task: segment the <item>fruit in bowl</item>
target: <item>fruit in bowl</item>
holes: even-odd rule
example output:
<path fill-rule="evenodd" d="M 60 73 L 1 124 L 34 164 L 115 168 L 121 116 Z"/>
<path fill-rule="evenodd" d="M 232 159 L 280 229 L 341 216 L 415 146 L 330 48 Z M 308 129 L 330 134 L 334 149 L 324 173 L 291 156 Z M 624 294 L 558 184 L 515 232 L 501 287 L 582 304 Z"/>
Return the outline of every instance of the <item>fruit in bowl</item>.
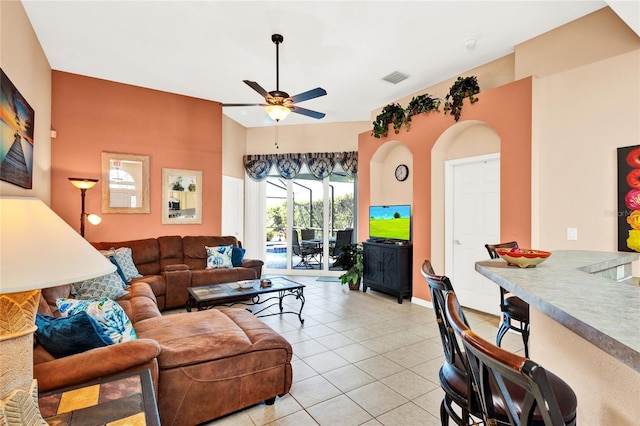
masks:
<path fill-rule="evenodd" d="M 498 255 L 510 265 L 518 266 L 521 268 L 525 268 L 534 267 L 542 262 L 549 257 L 553 253 L 546 251 L 538 250 L 516 247 L 512 248 L 497 248 L 496 251 Z"/>

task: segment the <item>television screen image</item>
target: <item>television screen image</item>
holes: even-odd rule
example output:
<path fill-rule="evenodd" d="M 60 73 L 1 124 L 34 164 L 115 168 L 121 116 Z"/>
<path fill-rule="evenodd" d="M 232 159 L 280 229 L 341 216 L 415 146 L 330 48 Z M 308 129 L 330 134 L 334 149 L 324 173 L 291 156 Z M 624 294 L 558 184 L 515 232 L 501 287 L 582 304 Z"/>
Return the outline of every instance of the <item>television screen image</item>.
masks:
<path fill-rule="evenodd" d="M 410 205 L 390 205 L 388 206 L 370 206 L 369 211 L 369 237 L 373 239 L 386 239 L 393 240 L 410 241 L 411 237 L 411 209 Z"/>

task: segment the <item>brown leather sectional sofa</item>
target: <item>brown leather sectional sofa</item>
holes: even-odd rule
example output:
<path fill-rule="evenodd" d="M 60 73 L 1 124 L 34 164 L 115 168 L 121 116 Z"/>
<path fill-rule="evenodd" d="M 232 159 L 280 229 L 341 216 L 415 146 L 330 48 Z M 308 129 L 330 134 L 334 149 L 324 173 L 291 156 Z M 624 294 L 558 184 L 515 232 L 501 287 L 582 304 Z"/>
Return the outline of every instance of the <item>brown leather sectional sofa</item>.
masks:
<path fill-rule="evenodd" d="M 113 248 L 128 247 L 132 249 L 132 257 L 137 269 L 144 276 L 133 281 L 143 281 L 149 284 L 156 298 L 159 309 L 163 310 L 184 307 L 188 297 L 187 288 L 192 287 L 260 278 L 263 262 L 255 259 L 243 259 L 241 267 L 214 269 L 206 269 L 207 257 L 205 246 L 212 247 L 225 245 L 242 246 L 234 236 L 164 236 L 163 237 L 119 242 L 91 242 L 93 246 L 100 250 L 106 250 Z"/>
<path fill-rule="evenodd" d="M 161 421 L 163 425 L 195 425 L 250 406 L 263 401 L 273 403 L 276 397 L 288 394 L 292 381 L 292 348 L 285 339 L 244 309 L 224 308 L 188 313 L 161 314 L 156 293 L 164 297 L 165 306 L 182 306 L 182 295 L 173 293 L 171 272 L 162 272 L 162 261 L 167 267 L 184 261 L 187 265 L 200 265 L 198 251 L 188 242 L 181 257 L 179 251 L 169 252 L 177 256 L 159 256 L 160 251 L 154 248 L 175 240 L 171 237 L 157 238 L 158 246 L 145 239 L 134 245 L 134 260 L 143 262 L 136 265 L 141 273 L 159 272 L 151 282 L 141 278 L 132 282 L 129 293 L 117 301 L 129 317 L 138 336 L 137 340 L 89 350 L 85 352 L 56 359 L 37 343 L 34 349 L 34 373 L 40 392 L 68 387 L 100 378 L 148 368 L 152 374 Z M 56 298 L 70 297 L 70 284 L 43 290 L 38 312 L 45 315 L 57 316 Z M 199 268 L 175 271 L 182 273 L 200 278 Z M 221 282 L 231 281 L 232 270 L 220 278 Z M 252 277 L 259 273 L 250 268 L 235 268 L 239 275 L 242 270 L 252 271 Z M 159 283 L 163 277 L 167 277 L 163 293 Z M 179 281 L 184 284 L 186 279 L 183 275 Z M 203 239 L 219 237 L 195 237 Z"/>

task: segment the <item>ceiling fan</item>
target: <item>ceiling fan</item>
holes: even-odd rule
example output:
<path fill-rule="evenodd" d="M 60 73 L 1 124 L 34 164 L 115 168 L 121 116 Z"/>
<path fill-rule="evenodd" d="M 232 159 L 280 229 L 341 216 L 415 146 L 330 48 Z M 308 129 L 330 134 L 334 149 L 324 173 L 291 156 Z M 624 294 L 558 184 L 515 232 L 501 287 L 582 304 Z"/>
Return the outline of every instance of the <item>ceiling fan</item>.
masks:
<path fill-rule="evenodd" d="M 264 97 L 266 103 L 255 103 L 251 104 L 243 103 L 221 103 L 221 107 L 256 106 L 264 106 L 266 111 L 270 118 L 278 122 L 283 119 L 291 112 L 300 114 L 317 119 L 322 119 L 326 114 L 319 112 L 299 107 L 294 104 L 326 95 L 328 93 L 322 88 L 318 87 L 314 89 L 292 96 L 285 92 L 279 90 L 279 46 L 284 40 L 283 36 L 279 34 L 273 34 L 271 37 L 272 42 L 276 45 L 276 90 L 268 92 L 256 82 L 247 80 L 242 81 Z"/>

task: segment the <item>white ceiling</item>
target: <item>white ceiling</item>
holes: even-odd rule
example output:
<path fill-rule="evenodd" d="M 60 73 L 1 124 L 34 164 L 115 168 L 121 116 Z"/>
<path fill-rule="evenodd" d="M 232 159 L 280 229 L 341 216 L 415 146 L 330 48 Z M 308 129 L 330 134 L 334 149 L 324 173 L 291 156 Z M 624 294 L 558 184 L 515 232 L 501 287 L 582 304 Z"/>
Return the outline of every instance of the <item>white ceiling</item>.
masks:
<path fill-rule="evenodd" d="M 24 6 L 52 69 L 226 103 L 258 103 L 264 101 L 259 94 L 243 83 L 244 79 L 256 81 L 268 91 L 276 89 L 275 61 L 276 49 L 271 40 L 271 34 L 281 33 L 285 41 L 280 46 L 280 89 L 294 95 L 319 86 L 329 92 L 326 96 L 297 104 L 302 107 L 327 113 L 321 121 L 291 113 L 281 124 L 298 124 L 355 121 L 368 121 L 372 110 L 513 52 L 515 45 L 606 6 L 604 1 L 235 1 L 101 1 L 23 0 Z M 265 126 L 265 115 L 262 107 L 224 107 L 224 114 L 246 127 Z M 409 74 L 408 79 L 396 85 L 383 81 L 383 77 L 395 71 Z M 476 39 L 475 49 L 465 48 L 465 39 Z"/>

